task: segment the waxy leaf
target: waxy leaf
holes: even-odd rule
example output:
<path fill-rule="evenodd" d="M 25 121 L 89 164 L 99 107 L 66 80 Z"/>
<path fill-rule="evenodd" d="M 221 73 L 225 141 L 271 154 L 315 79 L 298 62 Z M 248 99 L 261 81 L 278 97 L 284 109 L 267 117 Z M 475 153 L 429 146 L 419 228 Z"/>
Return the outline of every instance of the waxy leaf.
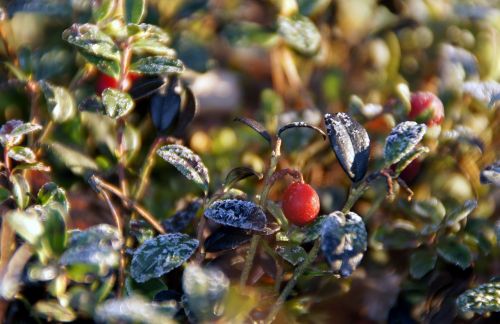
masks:
<path fill-rule="evenodd" d="M 172 124 L 175 119 L 178 115 L 180 110 L 181 102 L 181 97 L 177 90 L 177 82 L 173 82 L 167 87 L 159 90 L 151 99 L 151 104 L 150 108 L 151 116 L 153 123 L 155 127 L 159 133 L 165 133 Z"/>
<path fill-rule="evenodd" d="M 166 161 L 171 164 L 187 178 L 193 181 L 201 187 L 207 195 L 208 191 L 209 179 L 208 171 L 201 159 L 201 158 L 189 149 L 181 145 L 173 144 L 172 145 L 162 146 L 157 152 L 158 155 Z"/>
<path fill-rule="evenodd" d="M 119 61 L 96 56 L 93 55 L 86 52 L 80 52 L 81 55 L 89 62 L 93 64 L 102 72 L 116 79 L 118 79 L 120 76 L 121 69 Z"/>
<path fill-rule="evenodd" d="M 222 226 L 217 229 L 205 240 L 204 245 L 206 252 L 218 252 L 235 249 L 239 246 L 249 242 L 252 236 L 247 229 L 245 230 L 228 226 Z"/>
<path fill-rule="evenodd" d="M 155 323 L 170 324 L 177 323 L 169 315 L 164 312 L 161 306 L 150 302 L 142 297 L 136 296 L 132 296 L 120 299 L 110 299 L 99 305 L 96 309 L 94 316 L 95 320 L 100 323 Z"/>
<path fill-rule="evenodd" d="M 141 58 L 133 62 L 130 67 L 130 71 L 139 73 L 144 74 L 153 74 L 151 75 L 165 74 L 180 73 L 184 71 L 184 66 L 182 62 L 178 59 L 173 58 L 166 56 L 148 56 L 150 57 Z"/>
<path fill-rule="evenodd" d="M 130 273 L 133 279 L 139 282 L 144 282 L 153 278 L 158 278 L 178 267 L 188 260 L 195 251 L 199 243 L 196 239 L 193 239 L 188 236 L 189 235 L 178 233 L 160 235 L 145 242 L 135 251 L 131 262 Z"/>
<path fill-rule="evenodd" d="M 100 31 L 99 27 L 97 25 L 87 24 L 73 24 L 72 26 L 64 31 L 62 35 L 63 40 L 77 47 L 79 50 L 88 55 L 118 62 L 120 61 L 120 51 L 113 41 L 111 37 Z"/>
<path fill-rule="evenodd" d="M 492 184 L 497 187 L 500 187 L 500 161 L 499 161 L 487 166 L 481 171 L 480 175 L 480 179 L 481 183 L 486 184 Z"/>
<path fill-rule="evenodd" d="M 395 127 L 393 129 L 386 140 L 384 150 L 384 158 L 387 165 L 390 165 L 398 162 L 411 152 L 422 139 L 427 129 L 426 124 L 418 124 L 412 121 L 407 121 L 399 124 Z"/>
<path fill-rule="evenodd" d="M 362 259 L 363 255 L 367 248 L 367 232 L 363 221 L 360 216 L 352 212 L 345 214 L 337 211 L 329 215 L 323 223 L 321 233 L 321 249 L 327 261 L 330 265 L 334 273 L 342 277 L 350 276 Z"/>
<path fill-rule="evenodd" d="M 346 173 L 354 182 L 360 181 L 365 175 L 367 171 L 370 152 L 370 140 L 366 130 L 346 113 L 337 113 L 333 114 L 325 114 L 324 118 L 330 142 L 339 162 Z"/>
<path fill-rule="evenodd" d="M 30 197 L 30 186 L 26 179 L 20 174 L 14 174 L 10 176 L 10 181 L 12 184 L 12 193 L 17 204 L 19 208 L 23 209 L 27 207 L 29 203 Z"/>
<path fill-rule="evenodd" d="M 29 123 L 25 123 L 19 120 L 8 120 L 0 129 L 0 142 L 4 147 L 16 145 L 20 144 L 23 139 L 23 136 L 32 132 L 34 132 L 43 129 L 40 125 Z"/>
<path fill-rule="evenodd" d="M 111 15 L 115 8 L 115 1 L 113 0 L 103 0 L 100 5 L 96 5 L 92 6 L 92 15 L 95 21 L 99 22 L 107 18 Z"/>
<path fill-rule="evenodd" d="M 426 250 L 420 250 L 413 253 L 410 258 L 410 273 L 412 277 L 416 279 L 420 279 L 424 276 L 429 272 L 434 269 L 437 260 L 437 256 L 434 251 Z"/>
<path fill-rule="evenodd" d="M 304 122 L 293 122 L 282 127 L 278 130 L 277 135 L 281 138 L 282 133 L 287 130 L 293 128 L 309 128 L 314 130 L 321 134 L 323 137 L 323 139 L 326 139 L 326 135 L 321 129 L 317 127 Z"/>
<path fill-rule="evenodd" d="M 3 217 L 7 217 L 7 220 L 14 231 L 26 241 L 30 244 L 34 246 L 38 244 L 40 238 L 44 230 L 42 222 L 36 212 L 28 210 L 29 211 L 20 211 L 11 211 Z"/>
<path fill-rule="evenodd" d="M 184 91 L 181 106 L 181 110 L 179 114 L 175 129 L 173 132 L 173 136 L 179 137 L 183 135 L 187 127 L 193 120 L 197 112 L 198 104 L 196 99 L 191 89 L 187 85 L 184 89 Z"/>
<path fill-rule="evenodd" d="M 204 215 L 209 219 L 217 223 L 242 229 L 257 231 L 264 231 L 266 227 L 266 217 L 263 210 L 253 202 L 234 199 L 227 199 L 225 200 L 220 200 L 215 202 L 206 209 Z"/>
<path fill-rule="evenodd" d="M 491 312 L 500 312 L 500 281 L 491 281 L 493 282 L 486 283 L 474 288 L 467 290 L 463 293 L 457 298 L 457 305 L 461 312 L 472 312 L 480 314 Z"/>
<path fill-rule="evenodd" d="M 106 88 L 102 93 L 102 102 L 104 106 L 106 115 L 114 119 L 122 117 L 129 113 L 134 107 L 134 102 L 129 94 L 112 88 Z"/>
<path fill-rule="evenodd" d="M 233 120 L 243 123 L 251 128 L 262 136 L 267 142 L 271 143 L 271 136 L 262 124 L 250 118 L 242 117 L 237 117 Z"/>
<path fill-rule="evenodd" d="M 306 55 L 313 55 L 318 51 L 321 41 L 321 36 L 318 30 L 312 21 L 308 18 L 299 14 L 297 14 L 291 17 L 278 17 L 278 32 L 284 39 L 287 44 L 300 53 Z"/>
<path fill-rule="evenodd" d="M 63 206 L 57 202 L 53 202 L 44 207 L 45 213 L 43 223 L 44 231 L 41 237 L 41 245 L 44 253 L 49 256 L 58 256 L 63 253 L 67 243 L 66 221 L 67 213 Z"/>
<path fill-rule="evenodd" d="M 458 208 L 457 208 L 448 214 L 446 216 L 444 220 L 446 226 L 452 226 L 466 218 L 477 206 L 477 201 L 475 200 L 467 200 L 464 204 L 464 205 Z"/>
<path fill-rule="evenodd" d="M 224 185 L 225 188 L 229 188 L 235 184 L 236 183 L 246 178 L 253 176 L 257 177 L 259 180 L 263 178 L 263 175 L 249 167 L 237 167 L 229 171 L 225 178 Z"/>
<path fill-rule="evenodd" d="M 28 164 L 36 163 L 36 156 L 34 152 L 29 148 L 20 146 L 15 146 L 11 148 L 10 148 L 8 152 L 8 157 L 14 160 L 21 162 L 30 163 Z"/>
<path fill-rule="evenodd" d="M 146 1 L 144 0 L 125 0 L 124 3 L 125 20 L 129 23 L 140 23 L 143 19 L 145 15 L 146 11 Z"/>
<path fill-rule="evenodd" d="M 230 282 L 223 272 L 217 269 L 211 268 L 202 268 L 198 265 L 194 264 L 189 264 L 184 271 L 182 281 L 182 285 L 184 293 L 183 303 L 186 303 L 189 310 L 190 315 L 194 315 L 197 321 L 202 322 L 206 322 L 215 321 L 222 313 L 225 308 L 221 307 L 228 292 Z"/>
<path fill-rule="evenodd" d="M 470 251 L 468 247 L 452 238 L 445 238 L 440 240 L 437 246 L 437 252 L 444 260 L 461 268 L 464 269 L 468 268 L 472 262 L 472 256 Z"/>
<path fill-rule="evenodd" d="M 276 251 L 281 257 L 294 266 L 295 266 L 301 263 L 306 260 L 307 256 L 307 252 L 299 245 L 295 245 L 291 246 L 278 246 L 276 247 Z"/>
<path fill-rule="evenodd" d="M 47 106 L 52 118 L 56 122 L 63 122 L 68 120 L 74 116 L 76 112 L 76 105 L 72 95 L 66 88 L 53 85 L 46 81 L 40 81 L 40 85 L 45 97 L 47 101 Z"/>

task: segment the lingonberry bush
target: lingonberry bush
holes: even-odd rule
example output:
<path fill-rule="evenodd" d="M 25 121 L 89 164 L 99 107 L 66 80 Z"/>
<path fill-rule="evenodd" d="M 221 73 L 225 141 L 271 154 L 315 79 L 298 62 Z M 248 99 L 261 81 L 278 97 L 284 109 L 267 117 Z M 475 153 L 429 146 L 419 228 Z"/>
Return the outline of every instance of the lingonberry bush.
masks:
<path fill-rule="evenodd" d="M 498 319 L 500 288 L 497 278 L 500 227 L 497 222 L 500 178 L 497 105 L 500 97 L 498 50 L 498 10 L 485 4 L 436 1 L 267 1 L 13 0 L 0 9 L 0 99 L 2 160 L 0 178 L 0 319 L 7 323 L 95 321 L 108 323 L 239 322 L 441 322 Z M 242 97 L 232 70 L 242 72 L 249 95 Z M 245 107 L 243 111 L 227 113 L 227 102 Z"/>

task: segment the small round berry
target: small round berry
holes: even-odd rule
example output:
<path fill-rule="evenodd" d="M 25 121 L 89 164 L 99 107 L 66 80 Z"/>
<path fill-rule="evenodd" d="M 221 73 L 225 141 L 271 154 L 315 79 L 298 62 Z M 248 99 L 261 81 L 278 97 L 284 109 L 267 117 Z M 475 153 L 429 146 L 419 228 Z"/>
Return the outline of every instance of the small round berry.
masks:
<path fill-rule="evenodd" d="M 411 103 L 411 110 L 409 114 L 409 118 L 418 122 L 427 124 L 428 126 L 439 125 L 443 122 L 444 118 L 444 109 L 443 105 L 441 101 L 437 96 L 430 92 L 416 92 L 412 93 L 410 101 Z"/>
<path fill-rule="evenodd" d="M 320 208 L 320 203 L 319 196 L 313 188 L 307 184 L 298 182 L 293 182 L 288 187 L 283 194 L 282 207 L 285 217 L 292 223 L 298 226 L 303 226 L 313 221 L 318 215 Z"/>

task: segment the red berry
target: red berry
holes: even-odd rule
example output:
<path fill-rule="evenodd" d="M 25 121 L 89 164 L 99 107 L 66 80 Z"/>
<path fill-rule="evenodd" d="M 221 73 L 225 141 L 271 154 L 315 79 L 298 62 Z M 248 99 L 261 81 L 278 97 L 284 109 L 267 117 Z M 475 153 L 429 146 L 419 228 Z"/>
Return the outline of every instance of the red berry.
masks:
<path fill-rule="evenodd" d="M 443 105 L 441 101 L 437 96 L 430 92 L 416 92 L 411 95 L 411 110 L 409 114 L 409 118 L 416 121 L 421 123 L 425 123 L 429 126 L 435 125 L 439 125 L 443 122 L 444 118 L 444 109 Z"/>
<path fill-rule="evenodd" d="M 288 186 L 283 195 L 282 203 L 282 207 L 284 214 L 289 221 L 295 225 L 302 226 L 312 222 L 318 215 L 320 208 L 320 203 L 319 198 L 315 190 L 307 184 L 296 182 L 294 182 Z"/>
<path fill-rule="evenodd" d="M 100 73 L 97 79 L 96 86 L 96 94 L 101 95 L 104 90 L 108 88 L 118 89 L 120 85 L 119 80 L 112 77 L 104 73 Z M 130 89 L 134 81 L 138 79 L 141 75 L 134 73 L 128 73 L 125 79 L 124 84 L 124 90 L 127 91 Z"/>

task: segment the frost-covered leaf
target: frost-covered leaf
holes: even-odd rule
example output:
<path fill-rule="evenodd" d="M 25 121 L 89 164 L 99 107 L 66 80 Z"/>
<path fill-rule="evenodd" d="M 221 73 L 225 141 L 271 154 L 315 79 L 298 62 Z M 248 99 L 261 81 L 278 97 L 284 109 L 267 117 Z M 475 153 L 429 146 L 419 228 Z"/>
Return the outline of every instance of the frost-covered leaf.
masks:
<path fill-rule="evenodd" d="M 452 226 L 466 218 L 477 206 L 477 201 L 475 200 L 467 200 L 464 204 L 464 205 L 458 208 L 457 208 L 448 214 L 446 216 L 444 220 L 446 226 Z"/>
<path fill-rule="evenodd" d="M 229 188 L 239 181 L 249 177 L 254 176 L 258 178 L 260 181 L 263 177 L 263 175 L 249 167 L 238 167 L 231 169 L 226 176 L 224 183 L 224 188 Z"/>
<path fill-rule="evenodd" d="M 120 51 L 113 41 L 111 37 L 101 31 L 97 25 L 89 24 L 73 24 L 72 26 L 64 31 L 62 35 L 63 40 L 64 40 L 78 48 L 81 51 L 89 55 L 118 62 L 120 61 Z"/>
<path fill-rule="evenodd" d="M 330 142 L 339 162 L 346 173 L 354 182 L 360 181 L 365 175 L 368 167 L 368 163 L 370 152 L 370 140 L 365 128 L 345 113 L 337 113 L 333 114 L 325 114 L 324 118 L 327 131 Z"/>
<path fill-rule="evenodd" d="M 433 269 L 434 269 L 437 260 L 437 256 L 435 252 L 430 250 L 420 250 L 413 253 L 410 258 L 410 273 L 413 278 L 420 279 Z"/>
<path fill-rule="evenodd" d="M 105 224 L 101 224 L 89 228 L 83 231 L 77 230 L 70 232 L 70 236 L 67 248 L 61 257 L 59 262 L 64 266 L 72 265 L 85 264 L 94 265 L 100 267 L 103 271 L 113 267 L 117 266 L 119 259 L 119 250 L 122 243 L 119 237 L 118 231 L 115 227 Z"/>
<path fill-rule="evenodd" d="M 500 312 L 500 281 L 491 281 L 493 282 L 486 283 L 474 288 L 467 290 L 463 293 L 457 298 L 457 305 L 461 312 L 472 312 L 482 314 L 489 312 Z"/>
<path fill-rule="evenodd" d="M 481 183 L 486 184 L 491 184 L 497 187 L 500 187 L 500 161 L 496 161 L 496 162 L 492 164 L 487 166 L 481 171 L 480 175 L 480 179 Z"/>
<path fill-rule="evenodd" d="M 250 232 L 246 230 L 241 229 L 227 226 L 222 226 L 217 229 L 207 237 L 204 243 L 205 251 L 208 252 L 219 252 L 234 249 L 243 244 L 249 242 L 252 236 Z"/>
<path fill-rule="evenodd" d="M 106 115 L 114 119 L 122 117 L 129 113 L 134 107 L 134 102 L 129 94 L 112 88 L 106 88 L 102 93 L 102 102 L 105 109 Z"/>
<path fill-rule="evenodd" d="M 276 251 L 281 257 L 294 266 L 298 265 L 299 264 L 306 260 L 307 256 L 307 252 L 299 245 L 289 246 L 280 246 L 280 245 L 276 247 Z"/>
<path fill-rule="evenodd" d="M 20 144 L 23 139 L 23 136 L 32 132 L 34 132 L 42 129 L 43 128 L 39 125 L 31 123 L 25 123 L 19 120 L 8 120 L 0 129 L 0 142 L 4 147 L 16 145 Z"/>
<path fill-rule="evenodd" d="M 29 148 L 20 146 L 15 146 L 11 148 L 10 148 L 8 152 L 8 156 L 12 159 L 20 162 L 31 163 L 29 164 L 36 163 L 36 156 L 34 152 Z"/>
<path fill-rule="evenodd" d="M 437 252 L 444 260 L 461 268 L 464 269 L 468 268 L 472 262 L 472 256 L 470 251 L 468 247 L 452 238 L 445 238 L 440 240 L 437 246 Z"/>
<path fill-rule="evenodd" d="M 471 96 L 478 101 L 486 105 L 490 108 L 496 107 L 497 103 L 500 99 L 500 83 L 493 81 L 468 81 L 463 84 L 463 92 Z"/>
<path fill-rule="evenodd" d="M 171 317 L 163 312 L 161 306 L 147 301 L 147 300 L 142 297 L 136 296 L 132 296 L 120 299 L 110 299 L 99 305 L 96 309 L 94 317 L 97 322 L 106 323 L 141 323 L 145 324 L 154 323 L 159 323 L 170 324 L 177 323 Z"/>
<path fill-rule="evenodd" d="M 228 199 L 224 200 L 220 200 L 215 202 L 206 209 L 204 215 L 209 219 L 217 223 L 242 229 L 258 231 L 264 231 L 266 227 L 266 217 L 263 210 L 255 204 L 249 201 L 233 199 Z"/>
<path fill-rule="evenodd" d="M 240 122 L 248 126 L 258 133 L 269 143 L 271 143 L 271 136 L 264 126 L 258 122 L 250 118 L 242 117 L 237 117 L 233 120 L 239 122 Z"/>
<path fill-rule="evenodd" d="M 63 87 L 53 85 L 50 83 L 44 80 L 40 81 L 40 85 L 44 95 L 47 102 L 47 106 L 52 118 L 56 122 L 63 122 L 68 120 L 74 116 L 76 112 L 76 105 L 73 97 L 67 89 Z"/>
<path fill-rule="evenodd" d="M 171 164 L 188 179 L 193 181 L 201 187 L 207 195 L 208 191 L 209 177 L 207 169 L 199 156 L 186 147 L 181 145 L 173 144 L 172 145 L 162 146 L 157 152 L 158 155 L 166 161 Z"/>
<path fill-rule="evenodd" d="M 60 304 L 57 300 L 40 300 L 34 305 L 33 309 L 38 315 L 48 319 L 55 320 L 59 322 L 70 322 L 74 321 L 77 317 L 76 313 L 69 307 L 65 307 Z"/>
<path fill-rule="evenodd" d="M 462 125 L 458 125 L 453 129 L 443 132 L 442 136 L 443 140 L 455 142 L 461 144 L 465 144 L 476 147 L 483 153 L 485 145 L 483 140 L 478 136 L 469 128 Z"/>
<path fill-rule="evenodd" d="M 308 18 L 299 14 L 297 14 L 291 17 L 286 17 L 282 16 L 278 18 L 278 32 L 284 39 L 287 44 L 300 53 L 306 55 L 313 55 L 318 51 L 321 41 L 321 36 L 318 30 L 312 21 Z"/>
<path fill-rule="evenodd" d="M 422 139 L 427 129 L 426 124 L 418 124 L 412 121 L 407 121 L 399 124 L 394 127 L 386 140 L 384 148 L 384 158 L 388 166 L 398 162 L 411 152 Z"/>
<path fill-rule="evenodd" d="M 198 321 L 202 322 L 215 321 L 221 315 L 224 310 L 222 304 L 228 292 L 230 282 L 223 272 L 217 269 L 211 268 L 202 268 L 198 265 L 194 264 L 189 264 L 184 271 L 182 281 L 183 290 L 185 294 L 183 300 L 189 310 L 190 314 L 194 316 Z"/>
<path fill-rule="evenodd" d="M 367 232 L 363 221 L 360 216 L 352 212 L 344 214 L 339 211 L 329 214 L 323 223 L 321 231 L 321 249 L 326 259 L 334 273 L 342 277 L 350 276 L 362 259 L 363 255 L 367 248 Z"/>
<path fill-rule="evenodd" d="M 160 235 L 152 239 L 148 240 L 137 249 L 134 253 L 131 264 L 131 276 L 138 282 L 144 282 L 150 279 L 159 277 L 182 265 L 187 260 L 188 260 L 195 251 L 199 243 L 196 239 L 192 239 L 187 235 L 178 233 Z"/>
<path fill-rule="evenodd" d="M 131 64 L 129 71 L 144 74 L 151 74 L 151 75 L 180 73 L 184 71 L 184 66 L 182 62 L 178 59 L 172 58 L 168 56 L 150 56 L 141 58 Z"/>
<path fill-rule="evenodd" d="M 278 131 L 277 133 L 278 137 L 281 137 L 283 132 L 284 132 L 289 129 L 294 128 L 309 128 L 314 130 L 323 136 L 323 139 L 326 139 L 326 134 L 319 128 L 313 125 L 303 122 L 295 122 L 291 123 L 281 127 Z"/>

